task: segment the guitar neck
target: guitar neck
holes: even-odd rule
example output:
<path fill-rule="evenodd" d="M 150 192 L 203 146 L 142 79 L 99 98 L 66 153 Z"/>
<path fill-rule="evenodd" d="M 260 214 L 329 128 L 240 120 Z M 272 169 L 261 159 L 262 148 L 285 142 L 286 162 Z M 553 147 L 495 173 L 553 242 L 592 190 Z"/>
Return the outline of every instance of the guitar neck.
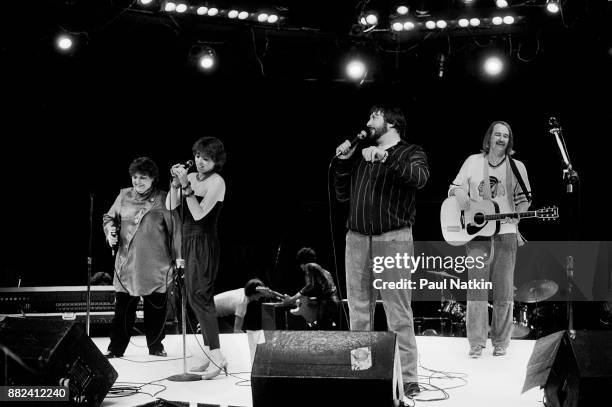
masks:
<path fill-rule="evenodd" d="M 537 211 L 527 211 L 525 212 L 513 213 L 493 214 L 489 215 L 485 215 L 485 220 L 501 220 L 507 218 L 519 218 L 517 219 L 530 218 L 537 217 Z"/>

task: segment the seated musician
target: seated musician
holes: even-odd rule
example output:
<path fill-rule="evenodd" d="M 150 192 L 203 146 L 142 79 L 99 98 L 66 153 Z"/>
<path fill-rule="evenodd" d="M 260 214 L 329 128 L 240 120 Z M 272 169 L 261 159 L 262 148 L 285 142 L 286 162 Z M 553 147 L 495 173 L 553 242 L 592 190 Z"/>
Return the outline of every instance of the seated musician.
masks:
<path fill-rule="evenodd" d="M 339 302 L 337 294 L 336 286 L 330 273 L 326 270 L 316 263 L 316 254 L 314 250 L 307 247 L 303 247 L 298 252 L 296 258 L 300 267 L 304 273 L 306 285 L 293 296 L 285 295 L 284 303 L 288 304 L 293 303 L 297 303 L 300 307 L 300 311 L 304 307 L 312 308 L 314 321 L 309 324 L 311 328 L 319 330 L 331 330 L 336 328 L 336 322 L 339 311 Z M 307 321 L 310 319 L 305 316 Z"/>

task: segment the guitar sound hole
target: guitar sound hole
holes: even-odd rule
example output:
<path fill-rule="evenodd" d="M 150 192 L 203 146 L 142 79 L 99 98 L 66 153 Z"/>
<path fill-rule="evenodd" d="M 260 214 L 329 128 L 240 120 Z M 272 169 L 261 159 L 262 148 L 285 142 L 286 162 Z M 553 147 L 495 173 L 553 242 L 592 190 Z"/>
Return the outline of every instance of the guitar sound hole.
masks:
<path fill-rule="evenodd" d="M 482 225 L 485 221 L 485 217 L 483 213 L 476 213 L 474 216 L 474 223 L 477 225 Z"/>

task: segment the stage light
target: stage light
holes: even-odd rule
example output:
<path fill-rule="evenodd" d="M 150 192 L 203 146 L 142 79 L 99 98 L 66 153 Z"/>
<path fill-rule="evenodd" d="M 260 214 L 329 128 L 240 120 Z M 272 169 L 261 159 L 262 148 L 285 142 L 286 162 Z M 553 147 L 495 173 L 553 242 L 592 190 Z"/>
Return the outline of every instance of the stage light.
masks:
<path fill-rule="evenodd" d="M 239 14 L 238 10 L 230 10 L 228 13 L 228 18 L 233 19 L 237 18 Z"/>
<path fill-rule="evenodd" d="M 436 23 L 434 21 L 430 20 L 425 23 L 426 28 L 432 30 L 436 28 Z"/>
<path fill-rule="evenodd" d="M 238 15 L 238 17 L 240 20 L 244 20 L 248 18 L 249 17 L 249 13 L 245 11 L 241 11 Z"/>
<path fill-rule="evenodd" d="M 214 67 L 216 63 L 216 55 L 213 49 L 207 46 L 203 46 L 201 50 L 198 55 L 198 64 L 201 69 L 208 71 Z"/>
<path fill-rule="evenodd" d="M 560 7 L 558 1 L 554 0 L 547 0 L 546 7 L 546 8 L 549 13 L 554 14 L 558 13 L 560 11 Z"/>
<path fill-rule="evenodd" d="M 168 12 L 172 12 L 175 11 L 177 6 L 176 3 L 171 2 L 167 2 L 164 7 L 164 11 Z"/>
<path fill-rule="evenodd" d="M 406 6 L 402 5 L 403 6 L 398 6 L 396 12 L 400 15 L 404 15 L 408 14 L 409 10 L 410 9 Z"/>
<path fill-rule="evenodd" d="M 484 72 L 488 75 L 492 77 L 497 76 L 503 72 L 504 64 L 501 58 L 497 56 L 490 56 L 485 59 L 483 66 Z"/>
<path fill-rule="evenodd" d="M 152 2 L 152 0 L 139 0 L 139 3 L 142 5 L 146 5 L 144 6 L 151 4 Z"/>
<path fill-rule="evenodd" d="M 365 17 L 366 16 L 361 16 L 359 19 L 359 23 L 364 26 L 368 25 L 367 24 Z"/>
<path fill-rule="evenodd" d="M 469 20 L 470 25 L 474 27 L 479 26 L 480 24 L 480 20 L 477 18 L 473 18 Z"/>
<path fill-rule="evenodd" d="M 365 76 L 366 72 L 366 66 L 363 61 L 357 59 L 353 59 L 347 64 L 346 69 L 346 73 L 349 78 L 356 81 L 363 80 Z"/>
<path fill-rule="evenodd" d="M 469 20 L 465 18 L 462 18 L 458 20 L 458 25 L 463 28 L 468 27 L 469 23 Z"/>
<path fill-rule="evenodd" d="M 499 8 L 507 8 L 508 6 L 508 1 L 506 0 L 496 0 L 496 6 Z"/>
<path fill-rule="evenodd" d="M 67 52 L 73 47 L 74 41 L 69 35 L 63 34 L 59 36 L 58 36 L 56 40 L 56 45 L 59 50 L 63 52 Z"/>
<path fill-rule="evenodd" d="M 512 16 L 506 16 L 503 18 L 503 22 L 508 25 L 510 25 L 514 23 L 515 22 L 515 18 Z"/>
<path fill-rule="evenodd" d="M 405 25 L 400 22 L 394 22 L 392 25 L 393 32 L 394 31 L 399 32 L 403 30 Z"/>
<path fill-rule="evenodd" d="M 206 15 L 208 11 L 208 8 L 204 6 L 201 6 L 197 8 L 196 13 L 199 15 Z"/>
<path fill-rule="evenodd" d="M 208 15 L 211 16 L 216 16 L 219 12 L 218 8 L 214 7 L 211 7 L 208 11 Z"/>
<path fill-rule="evenodd" d="M 492 23 L 495 25 L 500 25 L 504 22 L 503 21 L 502 17 L 498 16 L 496 16 L 492 18 Z"/>
<path fill-rule="evenodd" d="M 268 18 L 269 17 L 267 13 L 260 13 L 257 17 L 258 22 L 264 23 L 262 22 L 267 22 Z"/>
<path fill-rule="evenodd" d="M 447 27 L 447 22 L 444 20 L 439 20 L 436 22 L 436 26 L 440 29 L 443 29 Z"/>
<path fill-rule="evenodd" d="M 268 16 L 268 18 L 267 22 L 271 24 L 277 23 L 279 20 L 279 16 L 275 14 L 272 14 Z"/>
<path fill-rule="evenodd" d="M 185 13 L 183 12 L 187 11 L 187 6 L 188 5 L 181 3 L 176 6 L 176 12 L 179 13 Z"/>
<path fill-rule="evenodd" d="M 410 21 L 406 21 L 404 24 L 404 30 L 409 31 L 409 30 L 413 30 L 415 27 L 415 26 L 414 22 Z"/>
<path fill-rule="evenodd" d="M 365 19 L 367 24 L 372 26 L 377 24 L 378 22 L 378 16 L 375 14 L 370 12 L 370 13 L 366 15 Z"/>

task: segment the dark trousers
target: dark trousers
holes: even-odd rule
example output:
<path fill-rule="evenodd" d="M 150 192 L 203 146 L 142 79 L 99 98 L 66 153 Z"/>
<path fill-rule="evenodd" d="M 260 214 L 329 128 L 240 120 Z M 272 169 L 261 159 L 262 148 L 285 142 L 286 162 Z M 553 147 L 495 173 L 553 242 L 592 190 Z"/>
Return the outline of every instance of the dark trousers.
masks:
<path fill-rule="evenodd" d="M 119 292 L 115 293 L 116 298 L 115 311 L 108 350 L 117 355 L 123 355 L 129 343 L 136 317 L 136 310 L 140 297 L 135 297 L 125 293 Z M 166 316 L 166 293 L 154 293 L 142 297 L 144 304 L 144 315 L 145 333 L 148 347 L 150 352 L 164 349 L 162 341 L 165 337 L 164 327 Z"/>

